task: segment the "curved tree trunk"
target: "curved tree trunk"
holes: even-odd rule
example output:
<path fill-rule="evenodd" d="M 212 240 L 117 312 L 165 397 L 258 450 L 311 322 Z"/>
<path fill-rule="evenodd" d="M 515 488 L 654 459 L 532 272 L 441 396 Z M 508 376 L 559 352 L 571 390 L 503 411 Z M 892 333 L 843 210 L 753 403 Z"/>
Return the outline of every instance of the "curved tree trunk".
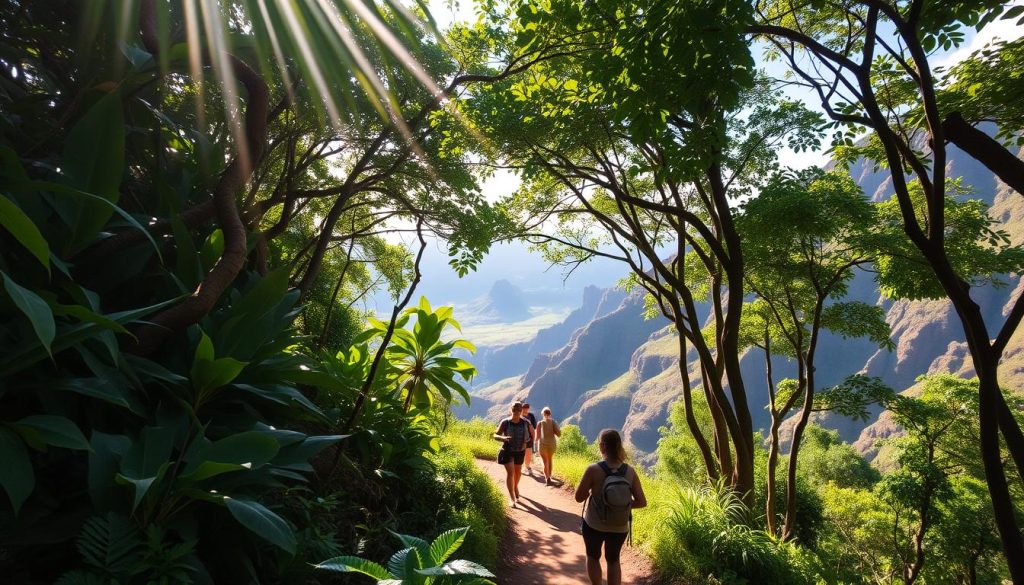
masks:
<path fill-rule="evenodd" d="M 134 351 L 145 356 L 157 349 L 169 335 L 197 322 L 210 311 L 244 266 L 246 259 L 246 229 L 240 218 L 236 197 L 252 174 L 254 164 L 260 160 L 264 149 L 269 107 L 269 90 L 262 77 L 237 57 L 227 55 L 233 74 L 245 87 L 247 92 L 245 119 L 245 143 L 239 146 L 239 151 L 221 177 L 214 191 L 213 202 L 217 220 L 224 234 L 224 252 L 193 293 L 185 301 L 158 314 L 137 331 Z M 140 12 L 140 25 L 148 49 L 155 54 L 157 49 L 155 30 L 156 17 L 154 0 L 148 0 L 142 4 Z"/>

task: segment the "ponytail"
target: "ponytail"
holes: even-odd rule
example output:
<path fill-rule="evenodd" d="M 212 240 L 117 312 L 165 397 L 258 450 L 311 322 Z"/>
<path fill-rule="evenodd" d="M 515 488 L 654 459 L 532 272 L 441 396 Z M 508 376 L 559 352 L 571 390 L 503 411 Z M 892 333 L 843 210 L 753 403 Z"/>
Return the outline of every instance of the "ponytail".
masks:
<path fill-rule="evenodd" d="M 625 462 L 627 458 L 620 433 L 616 430 L 612 429 L 603 429 L 599 435 L 599 443 L 603 448 L 604 453 L 609 456 L 620 462 Z"/>

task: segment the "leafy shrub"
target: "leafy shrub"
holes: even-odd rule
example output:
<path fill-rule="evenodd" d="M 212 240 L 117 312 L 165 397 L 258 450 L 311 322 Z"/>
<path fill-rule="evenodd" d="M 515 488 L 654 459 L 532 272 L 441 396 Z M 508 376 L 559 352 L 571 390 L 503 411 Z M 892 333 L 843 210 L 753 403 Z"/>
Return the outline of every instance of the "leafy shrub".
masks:
<path fill-rule="evenodd" d="M 498 538 L 504 533 L 506 525 L 504 499 L 489 477 L 466 456 L 458 451 L 445 450 L 431 458 L 432 468 L 415 474 L 406 488 L 409 497 L 408 506 L 399 516 L 399 524 L 406 530 L 424 534 L 431 534 L 461 526 L 468 526 L 470 530 L 460 554 L 466 558 L 476 560 L 489 567 L 496 567 Z"/>
<path fill-rule="evenodd" d="M 558 448 L 560 454 L 573 454 L 585 456 L 596 460 L 600 456 L 593 445 L 589 444 L 579 427 L 574 425 L 563 425 L 561 429 L 562 434 L 559 440 Z"/>
<path fill-rule="evenodd" d="M 800 463 L 798 472 L 805 476 L 812 486 L 817 488 L 831 482 L 838 487 L 871 488 L 880 478 L 879 472 L 875 469 L 850 445 L 842 441 L 836 431 L 825 429 L 816 425 L 807 425 L 800 453 Z"/>
<path fill-rule="evenodd" d="M 751 527 L 744 523 L 750 512 L 727 489 L 687 488 L 678 493 L 678 499 L 666 521 L 662 523 L 651 544 L 655 564 L 666 574 L 689 582 L 700 583 L 711 582 L 712 577 L 722 584 L 766 583 L 791 584 L 815 583 L 815 560 L 813 555 L 792 544 L 780 542 L 762 530 Z"/>

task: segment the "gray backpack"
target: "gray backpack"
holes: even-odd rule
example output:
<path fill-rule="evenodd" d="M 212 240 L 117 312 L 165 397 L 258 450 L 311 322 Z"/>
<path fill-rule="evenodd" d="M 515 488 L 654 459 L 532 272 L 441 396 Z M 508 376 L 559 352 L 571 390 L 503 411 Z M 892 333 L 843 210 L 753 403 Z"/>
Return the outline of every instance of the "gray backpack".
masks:
<path fill-rule="evenodd" d="M 631 485 L 626 477 L 627 465 L 622 463 L 614 473 L 605 461 L 600 461 L 599 465 L 606 475 L 599 493 L 599 497 L 594 499 L 594 504 L 598 507 L 597 511 L 603 522 L 613 525 L 627 525 L 631 520 L 631 512 L 632 494 Z"/>

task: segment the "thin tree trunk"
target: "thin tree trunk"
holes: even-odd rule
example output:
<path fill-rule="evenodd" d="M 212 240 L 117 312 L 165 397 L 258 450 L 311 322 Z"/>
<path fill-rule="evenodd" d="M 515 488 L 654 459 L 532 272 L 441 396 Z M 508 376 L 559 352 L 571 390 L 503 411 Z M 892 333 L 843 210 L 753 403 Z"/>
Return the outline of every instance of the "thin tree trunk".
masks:
<path fill-rule="evenodd" d="M 710 166 L 707 174 L 722 231 L 721 237 L 729 257 L 721 261 L 726 274 L 726 282 L 728 287 L 726 313 L 722 329 L 721 346 L 729 388 L 738 428 L 733 434 L 737 452 L 736 473 L 736 488 L 747 506 L 752 508 L 754 492 L 754 470 L 753 425 L 740 366 L 739 329 L 743 306 L 744 269 L 740 237 L 736 230 L 722 177 L 720 164 L 716 162 Z"/>
<path fill-rule="evenodd" d="M 803 435 L 809 420 L 810 415 L 813 410 L 813 403 L 815 392 L 815 382 L 814 378 L 815 368 L 814 363 L 821 322 L 821 316 L 824 300 L 824 296 L 820 295 L 815 305 L 807 351 L 803 366 L 804 372 L 804 398 L 803 405 L 793 432 L 787 472 L 786 512 L 782 536 L 784 540 L 791 540 L 796 532 L 797 516 L 797 479 L 796 475 L 799 455 Z"/>
<path fill-rule="evenodd" d="M 771 349 L 770 338 L 766 331 L 764 351 L 765 357 L 767 386 L 769 391 L 771 419 L 769 452 L 768 457 L 766 479 L 767 483 L 766 504 L 766 519 L 768 532 L 774 537 L 777 533 L 777 524 L 775 500 L 777 464 L 780 445 L 779 429 L 781 422 L 781 414 L 777 410 L 771 359 Z"/>
<path fill-rule="evenodd" d="M 694 414 L 692 400 L 692 388 L 690 382 L 688 370 L 686 338 L 679 329 L 679 323 L 676 324 L 680 358 L 679 367 L 683 385 L 683 397 L 686 421 L 689 429 L 697 444 L 704 462 L 708 477 L 714 481 L 718 479 L 719 475 L 711 449 L 704 434 L 700 428 Z"/>

